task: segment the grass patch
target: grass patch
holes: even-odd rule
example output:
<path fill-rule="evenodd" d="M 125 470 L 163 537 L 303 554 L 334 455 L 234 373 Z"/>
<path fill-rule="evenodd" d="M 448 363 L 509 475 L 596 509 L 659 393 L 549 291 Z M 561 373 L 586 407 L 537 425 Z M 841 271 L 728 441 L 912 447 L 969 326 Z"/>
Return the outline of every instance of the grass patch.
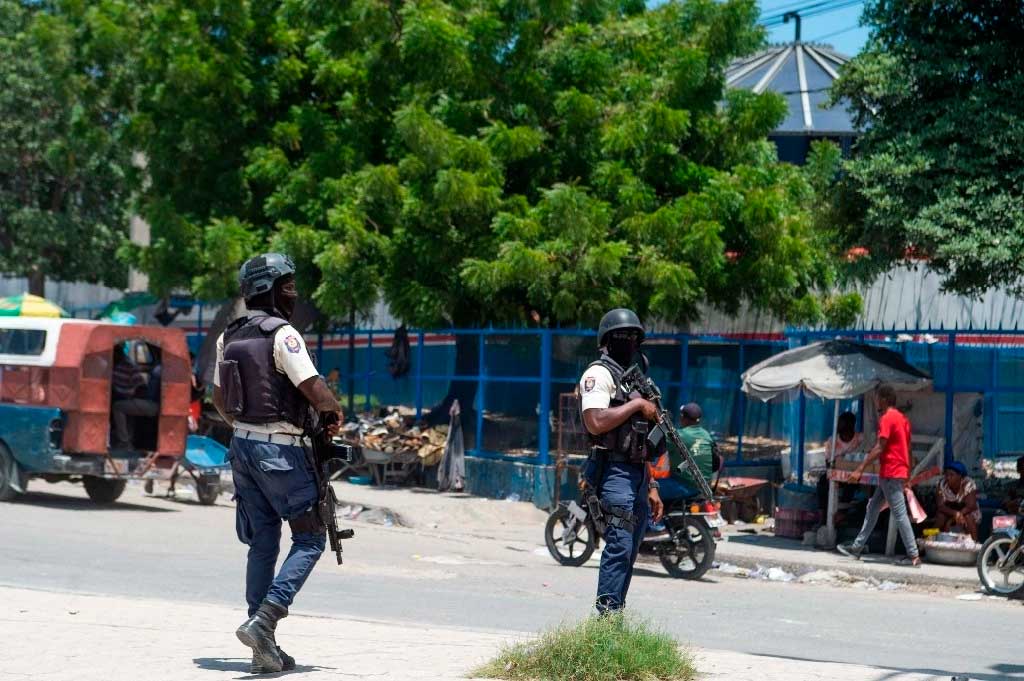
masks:
<path fill-rule="evenodd" d="M 507 646 L 494 660 L 471 672 L 471 678 L 492 678 L 519 681 L 532 680 L 555 681 L 691 681 L 696 675 L 691 658 L 679 649 L 678 643 L 668 634 L 655 630 L 646 622 L 623 614 L 590 618 L 576 624 L 563 625 L 541 634 L 537 640 Z"/>

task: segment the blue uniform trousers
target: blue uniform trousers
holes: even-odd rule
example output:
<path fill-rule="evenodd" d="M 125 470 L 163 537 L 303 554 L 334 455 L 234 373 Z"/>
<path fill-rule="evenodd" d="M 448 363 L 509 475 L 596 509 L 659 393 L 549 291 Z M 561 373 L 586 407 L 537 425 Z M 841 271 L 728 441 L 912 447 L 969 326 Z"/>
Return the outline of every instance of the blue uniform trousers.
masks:
<path fill-rule="evenodd" d="M 646 465 L 607 462 L 598 490 L 598 495 L 604 505 L 626 510 L 634 514 L 635 526 L 631 532 L 623 528 L 608 526 L 604 535 L 605 545 L 600 562 L 596 606 L 599 613 L 619 610 L 624 607 L 633 569 L 646 528 L 649 515 Z"/>
<path fill-rule="evenodd" d="M 236 504 L 236 529 L 239 540 L 249 546 L 246 579 L 246 599 L 251 617 L 265 598 L 288 609 L 325 549 L 325 532 L 293 532 L 291 548 L 278 573 L 274 576 L 280 545 L 282 520 L 295 520 L 317 505 L 318 492 L 311 464 L 303 447 L 282 445 L 232 437 L 228 457 L 232 467 Z"/>

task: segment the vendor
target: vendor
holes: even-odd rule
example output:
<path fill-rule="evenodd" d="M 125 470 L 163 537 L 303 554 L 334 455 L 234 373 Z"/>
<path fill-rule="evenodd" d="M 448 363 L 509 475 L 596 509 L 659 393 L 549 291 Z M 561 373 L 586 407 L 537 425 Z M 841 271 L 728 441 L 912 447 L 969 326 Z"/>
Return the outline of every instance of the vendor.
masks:
<path fill-rule="evenodd" d="M 833 440 L 830 436 L 825 444 L 826 461 L 830 463 L 837 458 L 841 458 L 851 453 L 862 451 L 864 439 L 862 433 L 856 431 L 856 415 L 849 411 L 845 411 L 838 416 L 835 441 L 835 453 L 833 457 Z M 825 518 L 828 511 L 829 481 L 827 473 L 821 473 L 816 487 L 819 509 Z M 839 500 L 844 503 L 849 503 L 854 500 L 858 490 L 858 486 L 852 485 L 842 485 L 839 489 Z"/>
<path fill-rule="evenodd" d="M 852 452 L 860 451 L 863 447 L 863 434 L 856 431 L 856 415 L 847 410 L 838 416 L 835 440 L 834 444 L 835 452 L 833 456 L 833 438 L 829 438 L 824 446 L 828 462 Z"/>
<path fill-rule="evenodd" d="M 959 526 L 967 530 L 973 540 L 978 541 L 978 528 L 982 515 L 977 498 L 977 485 L 968 475 L 966 467 L 961 462 L 952 462 L 945 467 L 943 478 L 938 486 L 936 524 L 940 531 L 947 531 L 954 526 Z"/>
<path fill-rule="evenodd" d="M 1018 474 L 1018 478 L 1007 490 L 1002 506 L 1004 510 L 1010 513 L 1016 514 L 1024 500 L 1024 455 L 1016 460 L 1016 469 Z"/>

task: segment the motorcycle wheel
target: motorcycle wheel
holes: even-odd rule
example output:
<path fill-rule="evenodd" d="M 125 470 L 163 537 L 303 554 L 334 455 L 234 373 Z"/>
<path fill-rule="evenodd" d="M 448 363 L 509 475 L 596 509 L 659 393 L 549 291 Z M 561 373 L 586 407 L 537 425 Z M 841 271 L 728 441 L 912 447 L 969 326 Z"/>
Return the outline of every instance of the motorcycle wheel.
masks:
<path fill-rule="evenodd" d="M 982 585 L 988 593 L 1010 597 L 1024 597 L 1024 545 L 1018 545 L 1011 557 L 1012 564 L 1006 569 L 999 569 L 996 564 L 1010 554 L 1014 541 L 1008 534 L 998 533 L 990 537 L 984 544 L 978 555 L 977 564 L 978 575 Z"/>
<path fill-rule="evenodd" d="M 560 506 L 550 514 L 545 527 L 545 542 L 549 552 L 554 559 L 562 565 L 576 567 L 583 565 L 589 560 L 596 548 L 596 530 L 589 521 L 583 522 L 576 519 L 564 506 Z M 567 530 L 576 535 L 567 543 L 563 542 L 563 538 Z"/>
<path fill-rule="evenodd" d="M 669 520 L 669 529 L 672 535 L 672 544 L 668 544 L 659 551 L 659 557 L 663 566 L 671 576 L 691 580 L 700 579 L 711 567 L 714 560 L 716 544 L 710 529 L 702 519 L 686 517 L 682 522 Z"/>

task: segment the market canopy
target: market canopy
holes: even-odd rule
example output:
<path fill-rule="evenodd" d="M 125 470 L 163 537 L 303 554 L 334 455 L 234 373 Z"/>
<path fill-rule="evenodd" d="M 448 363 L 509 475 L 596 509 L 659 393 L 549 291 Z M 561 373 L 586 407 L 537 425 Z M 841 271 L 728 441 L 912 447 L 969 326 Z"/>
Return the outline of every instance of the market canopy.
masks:
<path fill-rule="evenodd" d="M 933 384 L 930 376 L 908 363 L 900 354 L 884 348 L 845 340 L 831 340 L 814 343 L 782 352 L 752 367 L 742 375 L 742 390 L 750 396 L 766 401 L 779 397 L 791 398 L 803 391 L 806 395 L 833 400 L 854 398 L 875 389 L 879 384 L 886 383 L 901 391 L 912 391 L 926 388 Z"/>
<path fill-rule="evenodd" d="M 48 317 L 53 318 L 68 317 L 67 313 L 59 306 L 41 297 L 26 293 L 26 294 L 12 296 L 0 299 L 0 316 Z"/>

